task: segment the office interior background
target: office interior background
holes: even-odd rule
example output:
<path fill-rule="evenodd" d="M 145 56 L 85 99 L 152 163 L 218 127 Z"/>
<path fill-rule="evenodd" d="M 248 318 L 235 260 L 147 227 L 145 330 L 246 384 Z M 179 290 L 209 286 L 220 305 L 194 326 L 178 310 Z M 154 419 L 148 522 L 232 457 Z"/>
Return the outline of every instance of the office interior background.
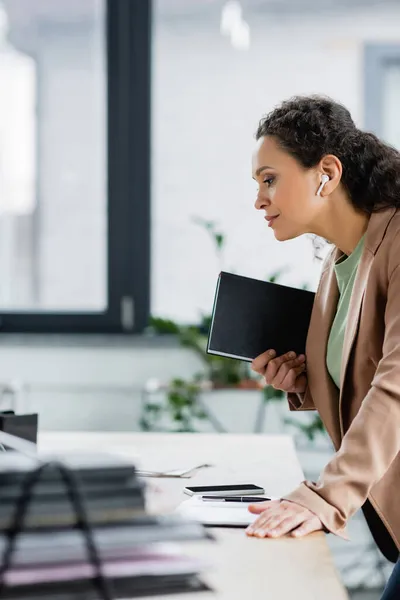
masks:
<path fill-rule="evenodd" d="M 0 401 L 21 411 L 38 411 L 42 430 L 140 430 L 144 398 L 175 377 L 189 378 L 203 368 L 199 356 L 182 346 L 174 335 L 162 335 L 147 327 L 152 316 L 183 325 L 198 323 L 211 310 L 217 276 L 221 268 L 264 280 L 278 271 L 281 283 L 315 290 L 321 266 L 309 237 L 279 244 L 253 206 L 256 192 L 250 161 L 258 118 L 293 94 L 324 93 L 346 104 L 357 123 L 400 148 L 400 0 L 162 0 L 52 0 L 2 0 L 0 8 Z M 352 523 L 353 543 L 329 540 L 346 584 L 354 590 L 367 580 L 368 588 L 378 589 L 389 570 L 372 546 L 361 517 Z M 223 430 L 251 432 L 260 416 L 260 392 L 205 394 L 205 402 Z M 324 440 L 298 446 L 306 473 L 318 473 L 332 449 Z M 285 432 L 284 405 L 268 407 L 262 423 L 262 432 Z M 218 251 L 212 231 L 223 234 L 223 251 Z M 215 423 L 205 421 L 202 429 L 215 430 Z"/>

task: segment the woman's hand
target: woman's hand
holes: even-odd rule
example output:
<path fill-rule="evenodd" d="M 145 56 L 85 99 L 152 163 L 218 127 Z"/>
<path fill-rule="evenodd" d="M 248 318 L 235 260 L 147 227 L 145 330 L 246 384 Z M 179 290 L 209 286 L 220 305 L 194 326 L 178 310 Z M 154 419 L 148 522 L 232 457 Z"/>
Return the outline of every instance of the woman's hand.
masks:
<path fill-rule="evenodd" d="M 306 359 L 304 355 L 296 356 L 295 352 L 290 352 L 281 356 L 277 357 L 275 350 L 268 350 L 254 359 L 251 366 L 252 370 L 264 376 L 266 383 L 279 390 L 290 393 L 305 393 L 307 386 L 307 375 L 305 374 L 306 366 Z"/>
<path fill-rule="evenodd" d="M 295 537 L 300 537 L 322 529 L 323 525 L 319 518 L 309 510 L 293 502 L 276 500 L 274 501 L 261 502 L 249 505 L 249 511 L 254 514 L 261 514 L 246 530 L 247 535 L 263 538 L 268 537 L 276 538 L 291 533 Z"/>

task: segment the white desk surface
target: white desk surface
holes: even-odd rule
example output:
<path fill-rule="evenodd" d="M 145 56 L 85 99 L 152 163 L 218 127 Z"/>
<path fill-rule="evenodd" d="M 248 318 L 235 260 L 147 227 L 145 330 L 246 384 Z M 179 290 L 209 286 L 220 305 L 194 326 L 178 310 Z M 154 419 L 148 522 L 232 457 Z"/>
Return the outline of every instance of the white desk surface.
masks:
<path fill-rule="evenodd" d="M 147 506 L 151 512 L 169 512 L 187 497 L 182 494 L 182 488 L 189 484 L 255 483 L 264 487 L 267 495 L 281 496 L 302 482 L 303 474 L 290 436 L 241 435 L 233 434 L 172 434 L 140 433 L 56 432 L 39 434 L 39 451 L 54 452 L 68 450 L 107 451 L 130 457 L 139 468 L 165 470 L 182 468 L 207 463 L 215 466 L 200 471 L 190 479 L 145 479 L 148 483 Z M 283 538 L 277 540 L 248 538 L 242 529 L 213 529 L 218 543 L 209 542 L 182 544 L 182 549 L 188 553 L 205 559 L 214 566 L 201 577 L 213 588 L 214 593 L 204 592 L 189 595 L 161 596 L 166 600 L 244 600 L 251 598 L 270 600 L 346 600 L 348 596 L 339 580 L 324 534 L 318 532 L 303 539 Z"/>

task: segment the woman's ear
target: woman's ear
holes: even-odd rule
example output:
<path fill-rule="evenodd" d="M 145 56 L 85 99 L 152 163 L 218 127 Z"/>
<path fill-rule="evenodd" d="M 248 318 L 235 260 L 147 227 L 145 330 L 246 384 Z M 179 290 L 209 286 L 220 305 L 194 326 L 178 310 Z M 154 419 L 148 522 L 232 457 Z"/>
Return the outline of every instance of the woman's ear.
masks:
<path fill-rule="evenodd" d="M 342 164 L 340 160 L 334 155 L 325 155 L 320 162 L 318 171 L 321 173 L 321 185 L 323 177 L 325 182 L 323 185 L 319 194 L 320 196 L 325 190 L 325 194 L 329 194 L 333 192 L 335 188 L 339 185 L 342 175 Z"/>

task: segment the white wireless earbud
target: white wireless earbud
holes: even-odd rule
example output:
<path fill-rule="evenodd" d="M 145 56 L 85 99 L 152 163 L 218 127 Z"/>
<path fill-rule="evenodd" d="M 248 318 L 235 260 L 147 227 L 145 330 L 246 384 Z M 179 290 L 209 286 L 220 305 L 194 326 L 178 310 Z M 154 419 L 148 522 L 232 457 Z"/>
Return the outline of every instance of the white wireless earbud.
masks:
<path fill-rule="evenodd" d="M 329 180 L 330 179 L 328 175 L 325 174 L 321 176 L 321 183 L 316 193 L 316 195 L 320 196 L 321 194 L 321 192 L 324 186 Z"/>

